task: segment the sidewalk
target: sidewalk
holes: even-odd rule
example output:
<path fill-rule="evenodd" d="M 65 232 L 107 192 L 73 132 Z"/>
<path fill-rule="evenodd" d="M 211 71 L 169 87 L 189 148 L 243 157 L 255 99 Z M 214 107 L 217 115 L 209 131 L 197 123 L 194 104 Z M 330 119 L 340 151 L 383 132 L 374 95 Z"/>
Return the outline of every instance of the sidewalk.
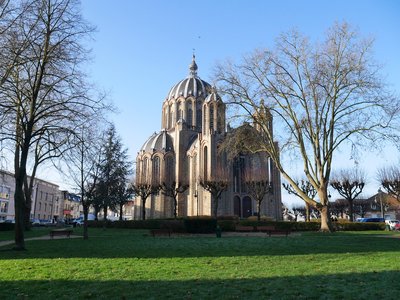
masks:
<path fill-rule="evenodd" d="M 60 239 L 69 239 L 65 236 L 55 236 L 52 238 L 51 239 L 49 234 L 46 235 L 40 237 L 26 238 L 25 241 L 36 240 L 46 240 L 55 239 L 53 240 Z M 7 241 L 0 241 L 0 247 L 8 245 L 12 245 L 14 244 L 14 240 L 9 240 Z M 78 238 L 82 238 L 82 236 L 75 235 L 71 235 L 69 238 Z"/>

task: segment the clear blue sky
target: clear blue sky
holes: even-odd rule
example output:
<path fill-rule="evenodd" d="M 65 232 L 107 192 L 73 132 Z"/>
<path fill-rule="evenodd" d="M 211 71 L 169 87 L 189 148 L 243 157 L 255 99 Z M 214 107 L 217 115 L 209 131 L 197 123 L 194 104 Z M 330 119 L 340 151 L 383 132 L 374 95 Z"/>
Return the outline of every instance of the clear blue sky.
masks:
<path fill-rule="evenodd" d="M 161 129 L 161 106 L 168 92 L 173 85 L 188 75 L 188 68 L 194 48 L 199 69 L 198 74 L 202 79 L 211 83 L 211 75 L 215 63 L 230 58 L 237 60 L 244 54 L 259 47 L 272 46 L 276 37 L 282 32 L 294 27 L 314 39 L 320 38 L 335 21 L 346 21 L 359 29 L 363 35 L 375 37 L 376 58 L 385 65 L 383 72 L 395 90 L 400 91 L 400 1 L 337 0 L 333 1 L 319 1 L 213 0 L 194 1 L 166 0 L 82 0 L 83 16 L 97 28 L 92 45 L 93 55 L 93 62 L 90 66 L 91 77 L 99 87 L 108 91 L 110 97 L 121 112 L 112 117 L 133 161 L 138 151 L 145 141 L 153 132 Z M 398 160 L 398 153 L 393 153 L 388 156 L 379 158 L 384 162 Z M 377 190 L 376 186 L 371 186 L 371 193 Z"/>

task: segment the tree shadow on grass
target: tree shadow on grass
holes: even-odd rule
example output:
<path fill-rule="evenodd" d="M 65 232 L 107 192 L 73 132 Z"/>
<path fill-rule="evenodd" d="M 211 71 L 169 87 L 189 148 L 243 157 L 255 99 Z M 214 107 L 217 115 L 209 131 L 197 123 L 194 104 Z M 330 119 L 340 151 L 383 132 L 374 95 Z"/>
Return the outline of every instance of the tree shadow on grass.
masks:
<path fill-rule="evenodd" d="M 141 280 L 82 280 L 31 280 L 0 281 L 2 288 L 2 299 L 398 299 L 400 291 L 398 281 L 400 271 L 387 271 L 383 272 L 354 273 L 313 276 L 291 276 L 247 279 L 183 280 Z"/>
<path fill-rule="evenodd" d="M 227 257 L 250 256 L 261 256 L 265 255 L 272 256 L 322 254 L 366 253 L 377 252 L 387 252 L 400 251 L 400 239 L 394 238 L 384 238 L 376 236 L 358 235 L 311 236 L 281 237 L 247 237 L 220 238 L 210 237 L 198 237 L 182 238 L 178 237 L 166 238 L 154 238 L 147 236 L 117 236 L 112 236 L 92 238 L 88 240 L 76 239 L 40 240 L 26 242 L 27 251 L 8 251 L 12 246 L 0 247 L 0 259 L 53 258 L 165 258 L 180 257 L 184 258 L 195 257 Z"/>

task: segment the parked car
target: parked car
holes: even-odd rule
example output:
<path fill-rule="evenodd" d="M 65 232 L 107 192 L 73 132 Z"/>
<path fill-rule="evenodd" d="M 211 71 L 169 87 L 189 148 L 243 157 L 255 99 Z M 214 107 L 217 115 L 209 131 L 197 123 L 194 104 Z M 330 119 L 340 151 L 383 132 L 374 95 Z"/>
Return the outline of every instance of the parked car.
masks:
<path fill-rule="evenodd" d="M 31 225 L 34 226 L 40 226 L 41 224 L 40 220 L 38 219 L 31 219 Z"/>
<path fill-rule="evenodd" d="M 75 227 L 78 227 L 83 226 L 84 222 L 84 221 L 83 217 L 78 217 L 80 218 L 73 219 L 72 222 L 69 223 L 71 224 Z"/>
<path fill-rule="evenodd" d="M 386 219 L 377 217 L 374 217 L 370 218 L 357 218 L 356 221 L 359 222 L 385 222 L 385 220 Z"/>
<path fill-rule="evenodd" d="M 400 221 L 398 220 L 386 220 L 385 222 L 388 226 L 389 224 L 389 229 L 392 230 L 399 230 L 400 228 Z"/>

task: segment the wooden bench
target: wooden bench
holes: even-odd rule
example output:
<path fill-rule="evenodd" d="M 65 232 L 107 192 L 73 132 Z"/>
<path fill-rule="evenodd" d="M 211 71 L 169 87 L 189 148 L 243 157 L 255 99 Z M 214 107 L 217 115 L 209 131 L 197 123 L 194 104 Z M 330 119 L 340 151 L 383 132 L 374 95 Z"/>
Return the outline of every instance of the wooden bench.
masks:
<path fill-rule="evenodd" d="M 252 232 L 254 231 L 254 227 L 252 226 L 236 226 L 235 229 L 235 231 L 240 232 Z"/>
<path fill-rule="evenodd" d="M 171 230 L 168 228 L 164 228 L 160 229 L 154 229 L 150 230 L 150 232 L 153 237 L 160 236 L 164 236 L 168 235 L 170 238 L 171 234 Z"/>
<path fill-rule="evenodd" d="M 278 234 L 285 235 L 286 237 L 290 234 L 291 230 L 289 229 L 278 229 L 274 226 L 258 226 L 256 227 L 257 231 L 264 232 L 268 234 L 268 236 L 271 236 L 273 234 Z"/>
<path fill-rule="evenodd" d="M 70 236 L 73 232 L 73 230 L 71 229 L 55 229 L 50 231 L 50 236 L 52 240 L 54 236 L 65 236 L 69 238 Z"/>

